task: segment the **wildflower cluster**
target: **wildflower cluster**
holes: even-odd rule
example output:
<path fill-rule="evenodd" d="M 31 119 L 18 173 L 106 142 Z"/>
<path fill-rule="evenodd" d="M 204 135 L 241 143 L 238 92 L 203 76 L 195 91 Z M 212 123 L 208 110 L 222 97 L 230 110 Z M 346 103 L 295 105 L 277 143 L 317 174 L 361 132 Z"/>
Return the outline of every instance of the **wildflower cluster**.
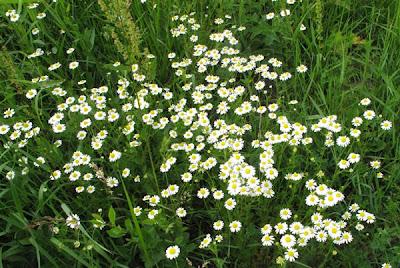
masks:
<path fill-rule="evenodd" d="M 239 56 L 240 51 L 236 47 L 237 41 L 232 30 L 238 32 L 242 30 L 236 27 L 209 35 L 209 45 L 201 44 L 196 33 L 200 26 L 195 22 L 194 14 L 172 17 L 177 23 L 177 27 L 171 30 L 172 36 L 186 39 L 193 44 L 193 58 L 176 59 L 176 52 L 168 55 L 176 76 L 181 79 L 182 89 L 188 97 L 181 97 L 164 109 L 151 110 L 147 105 L 155 95 L 162 95 L 165 100 L 174 101 L 172 92 L 157 85 L 152 86 L 151 94 L 141 94 L 142 100 L 149 112 L 144 114 L 142 121 L 156 129 L 163 129 L 171 124 L 169 134 L 172 141 L 169 154 L 173 154 L 160 167 L 160 172 L 169 173 L 179 158 L 179 170 L 185 169 L 180 177 L 184 184 L 191 183 L 193 178 L 197 178 L 195 189 L 196 197 L 201 199 L 209 205 L 213 203 L 219 208 L 219 214 L 224 214 L 221 210 L 220 201 L 226 211 L 234 211 L 239 202 L 249 202 L 245 198 L 273 198 L 275 194 L 273 187 L 280 175 L 280 171 L 275 164 L 276 160 L 274 148 L 286 143 L 295 150 L 301 146 L 310 147 L 314 142 L 313 133 L 324 133 L 326 147 L 336 146 L 344 148 L 350 146 L 351 140 L 344 132 L 355 139 L 359 138 L 357 129 L 348 130 L 337 121 L 337 116 L 333 115 L 322 118 L 316 123 L 308 127 L 298 122 L 291 122 L 284 112 L 279 112 L 279 105 L 275 102 L 268 103 L 266 99 L 272 80 L 286 81 L 292 78 L 292 73 L 281 69 L 283 64 L 279 59 L 271 58 L 264 63 L 264 55 L 254 55 L 247 58 Z M 288 208 L 280 210 L 280 218 L 285 221 L 265 225 L 261 229 L 261 245 L 272 246 L 275 240 L 279 241 L 287 261 L 293 261 L 299 257 L 298 248 L 303 247 L 312 239 L 322 242 L 330 241 L 338 245 L 351 243 L 353 237 L 349 221 L 353 219 L 357 230 L 363 230 L 363 223 L 372 223 L 376 220 L 374 215 L 358 208 L 356 203 L 338 219 L 331 219 L 324 215 L 328 208 L 338 205 L 345 197 L 343 193 L 313 179 L 305 181 L 306 188 L 310 191 L 304 201 L 307 206 L 316 207 L 316 212 L 305 222 L 294 221 L 290 223 L 293 212 Z M 225 224 L 224 219 L 218 219 L 212 224 L 217 235 L 206 234 L 198 247 L 202 249 L 209 247 L 213 241 L 220 243 L 226 235 L 223 231 Z M 341 160 L 338 164 L 340 169 L 348 168 L 350 164 L 360 163 L 360 154 L 350 152 L 346 160 Z M 282 175 L 287 181 L 302 182 L 307 173 L 305 170 Z M 226 224 L 231 233 L 240 233 L 245 226 L 238 220 L 229 220 Z M 245 85 L 240 77 L 247 73 L 252 73 L 254 80 Z M 267 119 L 269 128 L 264 131 L 253 122 L 254 117 L 260 125 Z M 253 156 L 256 152 L 259 156 L 258 161 L 247 161 L 245 156 Z M 364 117 L 373 120 L 374 111 L 364 111 Z M 303 73 L 308 70 L 304 64 L 296 68 L 297 73 Z M 161 192 L 162 198 L 169 198 L 170 193 L 168 189 Z M 209 173 L 218 178 L 220 183 L 210 180 Z M 178 192 L 179 186 L 172 184 L 168 185 Z M 216 75 L 225 69 L 228 76 Z M 215 20 L 218 25 L 223 24 L 223 19 Z M 250 138 L 255 132 L 257 139 Z M 389 126 L 388 120 L 381 123 Z M 276 128 L 269 124 L 275 122 Z M 216 201 L 205 201 L 211 198 Z"/>

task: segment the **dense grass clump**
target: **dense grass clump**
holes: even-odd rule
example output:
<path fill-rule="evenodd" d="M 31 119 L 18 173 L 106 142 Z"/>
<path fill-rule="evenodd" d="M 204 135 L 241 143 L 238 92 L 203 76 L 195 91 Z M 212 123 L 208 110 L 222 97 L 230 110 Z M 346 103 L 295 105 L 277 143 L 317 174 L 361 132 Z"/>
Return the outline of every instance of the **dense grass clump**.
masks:
<path fill-rule="evenodd" d="M 0 175 L 0 262 L 2 267 L 244 267 L 396 267 L 400 266 L 399 187 L 400 138 L 397 132 L 400 100 L 399 78 L 400 4 L 395 1 L 300 1 L 292 0 L 254 1 L 180 1 L 134 0 L 26 1 L 0 0 Z"/>

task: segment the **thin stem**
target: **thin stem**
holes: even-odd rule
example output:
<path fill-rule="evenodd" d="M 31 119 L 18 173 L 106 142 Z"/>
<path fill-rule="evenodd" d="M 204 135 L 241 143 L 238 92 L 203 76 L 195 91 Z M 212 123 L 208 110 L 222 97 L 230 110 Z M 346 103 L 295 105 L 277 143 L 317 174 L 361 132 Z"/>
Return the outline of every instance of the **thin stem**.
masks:
<path fill-rule="evenodd" d="M 143 237 L 139 223 L 135 214 L 131 199 L 128 192 L 124 182 L 124 180 L 122 177 L 121 180 L 124 191 L 128 204 L 130 213 L 135 226 L 136 232 L 137 232 L 140 245 L 141 248 L 144 254 L 146 262 L 146 264 L 150 264 L 150 258 L 148 254 L 147 250 Z"/>
<path fill-rule="evenodd" d="M 160 191 L 159 187 L 156 173 L 154 164 L 152 156 L 150 147 L 149 142 L 147 139 L 146 145 L 149 156 L 150 161 L 153 175 L 154 179 L 157 189 L 158 192 L 160 192 Z"/>

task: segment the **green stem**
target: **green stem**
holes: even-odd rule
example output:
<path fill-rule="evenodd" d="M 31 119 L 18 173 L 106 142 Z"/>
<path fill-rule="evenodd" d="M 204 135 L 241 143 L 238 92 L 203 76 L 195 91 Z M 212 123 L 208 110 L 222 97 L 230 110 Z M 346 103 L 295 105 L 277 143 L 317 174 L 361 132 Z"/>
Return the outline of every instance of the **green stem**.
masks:
<path fill-rule="evenodd" d="M 151 163 L 152 171 L 155 183 L 155 184 L 157 188 L 158 194 L 160 191 L 158 183 L 157 178 L 157 177 L 154 164 L 152 156 L 150 147 L 149 142 L 149 140 L 147 140 L 146 143 L 147 150 L 149 155 L 150 163 Z"/>
<path fill-rule="evenodd" d="M 144 254 L 146 262 L 145 265 L 146 266 L 151 263 L 143 237 L 139 223 L 135 214 L 131 199 L 128 192 L 123 179 L 122 177 L 121 180 L 124 191 L 128 204 L 130 213 L 135 226 L 136 232 L 137 232 L 140 246 Z"/>

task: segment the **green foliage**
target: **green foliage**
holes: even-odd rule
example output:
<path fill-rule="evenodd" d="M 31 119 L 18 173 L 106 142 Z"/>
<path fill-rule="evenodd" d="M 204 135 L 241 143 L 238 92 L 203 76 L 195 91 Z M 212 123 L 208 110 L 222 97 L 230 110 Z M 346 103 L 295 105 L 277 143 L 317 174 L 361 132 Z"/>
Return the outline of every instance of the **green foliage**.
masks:
<path fill-rule="evenodd" d="M 285 84 L 272 82 L 268 95 L 262 100 L 263 104 L 275 102 L 286 111 L 288 117 L 311 124 L 327 115 L 336 114 L 339 121 L 351 124 L 351 119 L 363 112 L 358 103 L 360 99 L 368 97 L 372 100 L 371 108 L 393 123 L 393 129 L 384 133 L 370 131 L 379 128 L 379 122 L 361 128 L 363 141 L 355 141 L 350 149 L 358 148 L 366 162 L 377 159 L 382 161 L 383 179 L 376 178 L 376 172 L 363 165 L 352 172 L 339 172 L 329 164 L 346 157 L 347 150 L 324 147 L 325 138 L 315 139 L 311 147 L 300 147 L 295 150 L 285 144 L 275 147 L 276 167 L 284 174 L 304 167 L 310 177 L 324 169 L 326 183 L 345 193 L 347 202 L 341 208 L 356 202 L 376 215 L 376 222 L 354 237 L 354 241 L 346 247 L 312 241 L 302 252 L 297 262 L 287 263 L 285 267 L 380 267 L 383 262 L 390 262 L 394 268 L 400 265 L 400 227 L 398 221 L 400 210 L 399 181 L 400 138 L 398 131 L 400 108 L 400 60 L 398 48 L 400 44 L 400 5 L 399 1 L 335 0 L 304 0 L 293 8 L 291 17 L 281 18 L 278 14 L 284 8 L 291 8 L 285 1 L 201 1 L 149 0 L 145 3 L 120 0 L 28 1 L 0 0 L 0 113 L 11 107 L 16 113 L 9 123 L 29 120 L 43 132 L 27 148 L 5 147 L 6 139 L 0 135 L 0 267 L 189 267 L 273 267 L 279 254 L 275 249 L 260 246 L 260 224 L 274 221 L 282 206 L 294 206 L 300 211 L 299 220 L 309 219 L 312 213 L 304 203 L 304 185 L 297 182 L 277 183 L 275 201 L 237 197 L 238 207 L 232 212 L 213 207 L 212 203 L 189 195 L 182 195 L 170 202 L 162 201 L 159 207 L 159 214 L 155 220 L 136 213 L 135 208 L 144 204 L 143 195 L 158 193 L 164 186 L 180 180 L 184 167 L 180 160 L 186 158 L 184 151 L 178 158 L 178 169 L 166 174 L 159 172 L 159 166 L 172 156 L 170 146 L 175 142 L 167 133 L 173 129 L 155 130 L 140 121 L 145 112 L 139 110 L 126 114 L 134 117 L 141 136 L 136 139 L 133 134 L 111 137 L 109 145 L 98 152 L 89 151 L 98 163 L 106 163 L 110 148 L 118 149 L 128 157 L 97 172 L 102 173 L 93 194 L 77 195 L 67 180 L 54 182 L 49 177 L 55 166 L 62 167 L 75 150 L 90 149 L 90 141 L 76 141 L 74 129 L 84 118 L 65 112 L 66 131 L 58 136 L 52 134 L 47 121 L 56 111 L 56 105 L 62 100 L 51 95 L 51 90 L 60 86 L 77 98 L 82 94 L 81 88 L 91 88 L 106 84 L 110 89 L 107 102 L 119 108 L 116 82 L 123 77 L 132 77 L 131 64 L 137 64 L 151 83 L 173 85 L 170 90 L 178 97 L 183 97 L 183 79 L 174 75 L 167 54 L 175 50 L 180 58 L 191 57 L 190 42 L 178 42 L 170 36 L 170 29 L 176 26 L 170 19 L 173 15 L 194 12 L 204 27 L 198 34 L 200 40 L 206 40 L 210 31 L 222 31 L 223 26 L 213 24 L 214 18 L 232 15 L 225 25 L 246 26 L 246 31 L 238 32 L 239 46 L 245 56 L 261 54 L 268 58 L 277 57 L 286 65 L 294 67 L 304 63 L 310 68 L 304 76 L 295 76 Z M 241 220 L 247 231 L 232 235 L 226 225 L 223 244 L 212 244 L 205 250 L 197 248 L 205 233 L 212 233 L 212 220 L 222 217 Z M 228 119 L 242 125 L 248 123 L 254 127 L 249 135 L 256 136 L 276 127 L 267 118 L 237 117 Z M 210 189 L 223 187 L 216 174 L 204 173 L 195 174 L 192 184 L 183 185 L 184 191 L 195 194 L 205 179 Z M 79 69 L 60 68 L 49 81 L 34 83 L 30 79 L 48 74 L 48 67 L 58 61 L 64 66 L 75 60 L 79 62 Z M 71 229 L 65 225 L 66 217 L 76 212 L 82 220 L 79 228 Z M 165 249 L 176 244 L 181 250 L 179 258 L 172 261 L 166 260 Z M 115 174 L 120 184 L 117 190 L 107 189 L 104 174 Z M 191 208 L 184 220 L 174 216 L 179 203 Z M 30 169 L 28 175 L 17 174 L 11 181 L 5 177 L 9 171 L 26 168 Z M 3 14 L 14 8 L 21 17 L 14 24 Z M 248 87 L 253 87 L 253 76 L 243 77 L 236 78 Z M 117 171 L 125 167 L 131 167 L 131 176 L 123 179 Z M 246 152 L 246 162 L 258 162 L 258 153 Z M 133 100 L 142 86 L 133 83 L 129 89 Z M 38 169 L 31 164 L 43 155 L 47 162 Z M 27 101 L 25 94 L 34 87 L 38 93 L 32 100 Z M 28 58 L 38 47 L 45 51 L 44 56 Z M 168 100 L 151 103 L 151 107 L 167 107 Z M 227 158 L 227 152 L 215 151 L 214 155 L 218 160 Z M 27 9 L 30 2 L 39 2 L 39 9 Z M 275 19 L 268 21 L 264 15 L 275 11 Z M 182 123 L 173 130 L 182 133 L 186 128 Z M 129 142 L 141 141 L 139 147 L 128 147 Z M 53 144 L 62 137 L 64 144 L 61 148 Z M 203 82 L 198 76 L 190 81 L 195 85 Z M 36 19 L 39 12 L 46 12 L 46 19 Z M 74 53 L 66 55 L 65 51 L 71 47 L 76 48 Z M 92 131 L 99 131 L 105 126 L 99 123 Z M 299 101 L 296 106 L 286 104 L 293 99 Z M 31 33 L 34 27 L 40 30 L 36 36 Z M 76 85 L 79 80 L 87 80 L 85 85 Z M 298 30 L 302 23 L 308 28 L 304 31 Z M 221 71 L 218 75 L 225 77 L 229 73 Z M 332 216 L 337 216 L 340 211 L 331 211 Z M 7 121 L 0 117 L 0 126 Z M 110 132 L 125 126 L 117 125 Z M 137 174 L 141 182 L 134 182 Z M 120 60 L 121 66 L 112 66 Z"/>

